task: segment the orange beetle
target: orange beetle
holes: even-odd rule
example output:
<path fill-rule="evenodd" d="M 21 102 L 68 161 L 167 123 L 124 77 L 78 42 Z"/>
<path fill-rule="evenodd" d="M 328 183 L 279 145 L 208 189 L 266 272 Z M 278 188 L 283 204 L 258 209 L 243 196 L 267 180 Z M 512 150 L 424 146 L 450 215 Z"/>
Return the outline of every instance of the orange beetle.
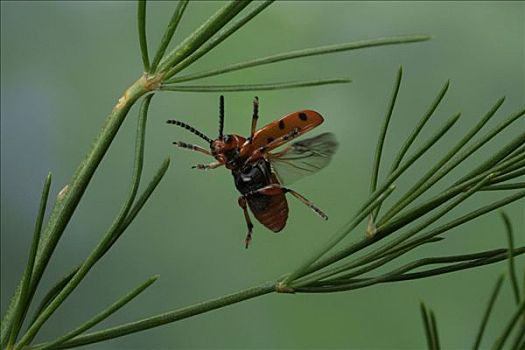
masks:
<path fill-rule="evenodd" d="M 259 107 L 258 98 L 254 98 L 251 133 L 248 138 L 233 134 L 223 135 L 224 121 L 224 97 L 220 95 L 219 120 L 219 134 L 217 139 L 213 140 L 188 124 L 175 120 L 168 120 L 167 123 L 182 127 L 203 139 L 209 144 L 210 150 L 194 145 L 182 142 L 172 142 L 177 146 L 206 154 L 215 158 L 215 162 L 208 164 L 199 164 L 192 167 L 205 170 L 224 166 L 232 172 L 237 190 L 242 194 L 237 201 L 243 211 L 248 228 L 245 243 L 246 249 L 252 238 L 253 225 L 248 212 L 248 207 L 259 222 L 274 232 L 279 232 L 285 227 L 288 216 L 288 206 L 285 194 L 289 193 L 309 207 L 326 221 L 327 216 L 309 200 L 292 189 L 283 186 L 309 174 L 316 172 L 328 165 L 337 147 L 337 143 L 333 134 L 324 133 L 315 137 L 293 143 L 277 153 L 270 153 L 271 151 L 320 125 L 324 120 L 320 114 L 312 110 L 304 110 L 291 113 L 256 131 Z"/>

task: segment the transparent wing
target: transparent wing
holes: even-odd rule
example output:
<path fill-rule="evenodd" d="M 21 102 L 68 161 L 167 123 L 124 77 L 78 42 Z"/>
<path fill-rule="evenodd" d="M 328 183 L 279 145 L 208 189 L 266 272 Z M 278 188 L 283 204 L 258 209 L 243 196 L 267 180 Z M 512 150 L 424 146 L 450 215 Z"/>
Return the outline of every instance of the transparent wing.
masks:
<path fill-rule="evenodd" d="M 338 146 L 335 136 L 331 133 L 324 133 L 317 136 L 300 141 L 295 142 L 280 152 L 267 155 L 271 164 L 279 180 L 282 184 L 290 184 L 308 175 L 315 173 L 328 165 Z"/>

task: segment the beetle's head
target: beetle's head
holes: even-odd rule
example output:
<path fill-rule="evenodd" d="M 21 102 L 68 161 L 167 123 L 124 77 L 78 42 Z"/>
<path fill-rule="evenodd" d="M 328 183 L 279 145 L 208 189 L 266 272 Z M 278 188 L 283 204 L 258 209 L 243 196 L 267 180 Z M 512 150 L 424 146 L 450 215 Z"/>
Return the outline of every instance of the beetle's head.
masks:
<path fill-rule="evenodd" d="M 220 135 L 218 139 L 212 141 L 210 145 L 212 154 L 218 161 L 225 164 L 227 168 L 234 168 L 241 161 L 240 156 L 240 152 L 241 146 L 245 143 L 246 139 L 238 135 L 229 134 L 227 135 Z"/>

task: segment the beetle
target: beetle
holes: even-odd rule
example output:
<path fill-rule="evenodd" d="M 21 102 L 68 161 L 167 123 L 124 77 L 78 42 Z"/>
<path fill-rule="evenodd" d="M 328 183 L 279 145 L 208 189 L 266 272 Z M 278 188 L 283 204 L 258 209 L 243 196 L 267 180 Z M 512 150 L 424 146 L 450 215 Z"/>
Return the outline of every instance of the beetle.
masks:
<path fill-rule="evenodd" d="M 241 195 L 238 199 L 238 205 L 242 208 L 248 231 L 245 240 L 245 245 L 247 249 L 252 238 L 253 225 L 248 212 L 248 207 L 258 221 L 273 232 L 279 232 L 285 227 L 289 210 L 285 194 L 289 193 L 311 209 L 322 218 L 327 220 L 326 214 L 306 198 L 294 190 L 284 186 L 304 176 L 318 171 L 328 165 L 338 145 L 333 133 L 324 133 L 314 137 L 292 143 L 281 151 L 274 153 L 272 151 L 320 125 L 325 120 L 318 112 L 311 110 L 301 110 L 286 115 L 257 130 L 257 123 L 259 116 L 259 97 L 254 98 L 250 137 L 246 138 L 235 134 L 224 134 L 224 96 L 219 97 L 219 133 L 217 139 L 212 139 L 190 125 L 177 120 L 167 120 L 167 123 L 184 128 L 209 143 L 210 150 L 196 145 L 178 141 L 172 143 L 178 147 L 198 152 L 216 158 L 211 164 L 198 164 L 192 167 L 201 170 L 209 170 L 223 166 L 232 172 L 235 186 Z"/>

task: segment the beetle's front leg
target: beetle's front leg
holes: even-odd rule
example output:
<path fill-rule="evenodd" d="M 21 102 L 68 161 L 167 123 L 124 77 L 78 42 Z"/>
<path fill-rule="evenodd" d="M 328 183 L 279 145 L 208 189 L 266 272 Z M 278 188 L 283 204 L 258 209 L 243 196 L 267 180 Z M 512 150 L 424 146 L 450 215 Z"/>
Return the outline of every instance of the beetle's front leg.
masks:
<path fill-rule="evenodd" d="M 223 165 L 225 164 L 217 161 L 209 164 L 199 164 L 192 166 L 193 169 L 206 170 L 214 169 Z"/>

